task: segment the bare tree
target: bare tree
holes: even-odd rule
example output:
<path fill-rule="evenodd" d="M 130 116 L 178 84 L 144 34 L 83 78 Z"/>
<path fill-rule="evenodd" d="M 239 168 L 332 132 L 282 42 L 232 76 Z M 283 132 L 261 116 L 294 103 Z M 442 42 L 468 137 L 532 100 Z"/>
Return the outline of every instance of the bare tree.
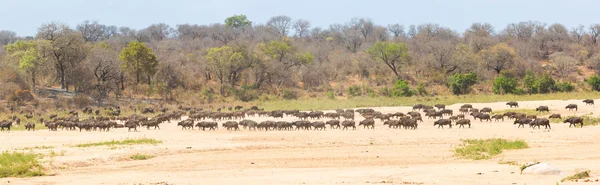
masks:
<path fill-rule="evenodd" d="M 398 37 L 405 36 L 404 26 L 399 24 L 391 24 L 387 26 L 388 30 L 391 32 L 394 37 Z"/>
<path fill-rule="evenodd" d="M 585 26 L 581 25 L 580 25 L 571 29 L 570 36 L 571 39 L 575 42 L 579 44 L 583 39 L 584 38 L 586 33 L 585 30 Z"/>
<path fill-rule="evenodd" d="M 289 16 L 279 15 L 281 16 L 277 16 L 270 18 L 267 22 L 267 26 L 274 28 L 279 34 L 279 35 L 283 37 L 288 35 L 292 20 Z"/>
<path fill-rule="evenodd" d="M 109 45 L 101 43 L 94 46 L 90 51 L 88 56 L 84 62 L 85 66 L 89 67 L 91 72 L 92 72 L 96 82 L 95 81 L 94 87 L 98 94 L 97 99 L 101 101 L 108 97 L 108 95 L 118 79 L 120 74 L 119 68 L 118 53 L 109 47 Z"/>
<path fill-rule="evenodd" d="M 17 32 L 5 30 L 0 30 L 0 45 L 6 45 L 15 42 L 18 38 L 18 37 L 16 33 Z"/>
<path fill-rule="evenodd" d="M 174 31 L 170 26 L 164 23 L 160 23 L 158 24 L 154 24 L 140 31 L 141 32 L 147 34 L 148 37 L 152 40 L 156 41 L 160 41 L 167 38 L 171 36 L 171 35 Z"/>
<path fill-rule="evenodd" d="M 598 36 L 600 36 L 600 24 L 592 24 L 594 25 L 590 25 L 590 35 L 591 43 L 595 45 L 597 42 Z"/>
<path fill-rule="evenodd" d="M 292 27 L 294 28 L 296 36 L 300 37 L 301 38 L 306 36 L 309 32 L 310 27 L 311 25 L 310 21 L 301 19 L 299 19 L 294 22 Z"/>
<path fill-rule="evenodd" d="M 367 39 L 369 35 L 373 32 L 374 28 L 374 22 L 369 18 L 353 18 L 350 23 L 350 26 L 355 29 L 359 30 L 365 40 Z"/>
<path fill-rule="evenodd" d="M 552 56 L 551 60 L 554 66 L 556 71 L 560 76 L 563 79 L 569 76 L 569 74 L 570 74 L 575 71 L 577 63 L 577 61 L 573 58 L 569 56 L 559 55 L 555 56 Z"/>
<path fill-rule="evenodd" d="M 101 40 L 102 38 L 103 40 L 106 35 L 107 26 L 99 24 L 98 21 L 91 21 L 87 20 L 82 23 L 77 25 L 76 29 L 81 33 L 83 37 L 86 42 L 95 42 Z"/>
<path fill-rule="evenodd" d="M 38 39 L 48 40 L 51 43 L 49 47 L 43 48 L 44 53 L 53 64 L 57 73 L 57 77 L 60 82 L 62 89 L 68 90 L 70 78 L 69 77 L 73 71 L 86 56 L 86 49 L 84 45 L 84 40 L 81 34 L 77 33 L 64 24 L 57 23 L 43 24 L 39 29 L 37 36 Z"/>

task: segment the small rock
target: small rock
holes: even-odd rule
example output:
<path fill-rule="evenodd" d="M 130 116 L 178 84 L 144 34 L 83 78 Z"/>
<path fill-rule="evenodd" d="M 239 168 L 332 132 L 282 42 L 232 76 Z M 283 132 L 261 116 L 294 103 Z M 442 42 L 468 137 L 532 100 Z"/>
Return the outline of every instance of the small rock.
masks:
<path fill-rule="evenodd" d="M 493 170 L 495 171 L 491 171 L 494 172 L 500 172 L 497 170 Z"/>
<path fill-rule="evenodd" d="M 191 149 L 193 147 L 186 147 L 186 149 Z"/>
<path fill-rule="evenodd" d="M 256 164 L 253 162 L 251 162 L 251 164 Z"/>
<path fill-rule="evenodd" d="M 477 175 L 482 175 L 484 173 L 477 173 Z"/>

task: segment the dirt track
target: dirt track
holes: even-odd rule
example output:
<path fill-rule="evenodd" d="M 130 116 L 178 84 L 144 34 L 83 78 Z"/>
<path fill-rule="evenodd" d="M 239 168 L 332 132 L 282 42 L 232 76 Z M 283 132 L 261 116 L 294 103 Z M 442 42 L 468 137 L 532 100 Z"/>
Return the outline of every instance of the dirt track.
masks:
<path fill-rule="evenodd" d="M 1 150 L 12 150 L 25 147 L 52 146 L 56 148 L 33 150 L 39 153 L 48 153 L 52 150 L 60 154 L 52 158 L 44 158 L 52 176 L 19 179 L 15 178 L 0 179 L 0 184 L 130 184 L 138 183 L 147 184 L 162 182 L 170 184 L 338 184 L 438 184 L 442 185 L 473 184 L 537 184 L 544 185 L 553 184 L 579 168 L 591 169 L 592 179 L 598 179 L 600 171 L 600 127 L 568 128 L 568 124 L 552 124 L 552 131 L 517 128 L 508 120 L 501 122 L 475 122 L 471 129 L 438 129 L 433 126 L 433 120 L 424 118 L 425 123 L 420 123 L 417 130 L 396 130 L 385 127 L 377 120 L 375 130 L 366 130 L 361 127 L 354 131 L 331 130 L 321 131 L 245 131 L 229 132 L 222 128 L 215 132 L 183 131 L 173 122 L 161 125 L 161 130 L 140 129 L 140 132 L 127 132 L 127 128 L 108 132 L 82 132 L 66 131 L 50 132 L 43 130 L 32 132 L 18 131 L 0 134 Z M 490 160 L 474 161 L 455 158 L 452 152 L 462 139 L 482 139 L 494 137 L 509 139 L 523 139 L 530 145 L 529 149 L 506 152 Z M 520 102 L 520 108 L 533 109 L 540 105 L 548 105 L 553 113 L 560 113 L 564 116 L 591 113 L 595 116 L 600 114 L 600 107 L 586 105 L 579 100 L 563 101 L 540 101 Z M 536 160 L 549 163 L 563 171 L 564 175 L 552 176 L 519 175 L 519 166 L 499 164 L 499 160 L 523 163 Z M 128 146 L 115 148 L 105 147 L 76 148 L 71 146 L 75 144 L 143 137 L 160 140 L 164 143 L 155 146 L 149 145 Z M 495 110 L 509 109 L 503 101 L 498 103 L 473 104 L 475 108 L 490 107 Z M 132 161 L 127 157 L 136 153 L 150 154 L 158 157 L 143 161 Z M 384 113 L 393 112 L 408 112 L 410 107 L 382 107 L 375 109 Z M 579 112 L 567 111 L 563 108 L 570 103 L 579 104 Z M 457 112 L 459 104 L 446 107 Z M 259 121 L 266 119 L 252 119 Z"/>

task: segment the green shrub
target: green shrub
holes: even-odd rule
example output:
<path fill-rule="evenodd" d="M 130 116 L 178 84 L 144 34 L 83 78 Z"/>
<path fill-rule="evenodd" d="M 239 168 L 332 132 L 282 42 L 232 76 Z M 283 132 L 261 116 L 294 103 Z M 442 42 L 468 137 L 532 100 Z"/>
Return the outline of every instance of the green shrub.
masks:
<path fill-rule="evenodd" d="M 239 90 L 233 90 L 236 98 L 237 99 L 241 101 L 246 102 L 252 101 L 258 99 L 259 95 L 258 91 L 257 91 L 255 86 L 249 86 L 243 85 L 241 89 Z"/>
<path fill-rule="evenodd" d="M 353 85 L 348 88 L 348 95 L 351 96 L 361 96 L 362 94 L 360 86 L 354 85 Z"/>
<path fill-rule="evenodd" d="M 476 160 L 488 159 L 491 157 L 501 154 L 505 150 L 512 150 L 528 148 L 528 146 L 526 142 L 522 140 L 508 141 L 504 139 L 494 138 L 495 139 L 477 140 L 463 140 L 463 145 L 460 147 L 455 149 L 455 153 L 459 156 L 465 158 Z"/>
<path fill-rule="evenodd" d="M 333 91 L 328 91 L 327 94 L 328 99 L 335 99 L 335 96 Z"/>
<path fill-rule="evenodd" d="M 552 92 L 555 88 L 555 82 L 550 75 L 546 73 L 542 77 L 537 80 L 536 84 L 539 93 L 548 93 Z"/>
<path fill-rule="evenodd" d="M 415 92 L 419 95 L 426 95 L 428 94 L 425 87 L 425 84 L 421 82 L 421 83 L 418 84 L 416 91 L 418 92 Z"/>
<path fill-rule="evenodd" d="M 567 82 L 564 82 L 556 84 L 556 89 L 561 92 L 570 92 L 574 90 L 574 86 L 571 83 Z"/>
<path fill-rule="evenodd" d="M 494 81 L 493 84 L 493 90 L 495 94 L 515 94 L 517 89 L 517 86 L 518 84 L 516 79 L 511 77 L 500 74 Z"/>
<path fill-rule="evenodd" d="M 42 167 L 39 163 L 38 159 L 38 155 L 32 153 L 28 153 L 12 152 L 5 151 L 0 154 L 0 178 L 11 177 L 27 177 L 40 176 L 44 175 Z"/>
<path fill-rule="evenodd" d="M 213 89 L 209 88 L 205 88 L 202 92 L 202 96 L 205 98 L 208 103 L 212 103 L 214 101 L 215 97 L 215 93 Z"/>
<path fill-rule="evenodd" d="M 413 93 L 410 89 L 406 80 L 402 80 L 398 79 L 395 84 L 394 87 L 393 91 L 393 95 L 397 97 L 409 97 L 413 95 Z"/>
<path fill-rule="evenodd" d="M 536 81 L 537 81 L 535 74 L 530 70 L 527 70 L 526 75 L 523 80 L 525 91 L 530 94 L 534 93 L 538 93 L 537 90 L 538 89 Z"/>
<path fill-rule="evenodd" d="M 450 87 L 454 95 L 466 94 L 470 92 L 471 86 L 477 83 L 477 76 L 475 73 L 471 72 L 470 73 L 464 74 L 455 74 L 451 77 L 450 82 Z"/>
<path fill-rule="evenodd" d="M 283 91 L 282 89 L 282 98 L 286 100 L 293 100 L 298 98 L 298 96 L 296 92 L 291 90 L 284 89 Z"/>
<path fill-rule="evenodd" d="M 592 75 L 587 81 L 588 85 L 589 84 L 593 91 L 600 91 L 600 77 L 596 75 Z"/>

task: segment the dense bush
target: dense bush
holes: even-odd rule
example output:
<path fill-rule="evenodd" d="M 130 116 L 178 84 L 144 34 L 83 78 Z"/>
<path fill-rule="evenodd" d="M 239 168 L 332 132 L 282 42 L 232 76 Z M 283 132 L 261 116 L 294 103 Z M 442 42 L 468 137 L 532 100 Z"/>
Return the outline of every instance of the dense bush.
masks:
<path fill-rule="evenodd" d="M 293 100 L 298 98 L 298 96 L 296 92 L 291 90 L 288 90 L 284 89 L 283 91 L 282 89 L 281 95 L 282 93 L 282 98 L 286 100 Z"/>
<path fill-rule="evenodd" d="M 536 81 L 537 91 L 540 93 L 548 93 L 552 92 L 555 88 L 555 82 L 549 74 L 544 74 L 543 76 Z"/>
<path fill-rule="evenodd" d="M 494 80 L 493 85 L 493 90 L 495 94 L 516 94 L 518 93 L 517 88 L 518 84 L 516 79 L 512 77 L 506 76 L 501 74 Z"/>
<path fill-rule="evenodd" d="M 335 99 L 335 96 L 333 91 L 328 91 L 327 94 L 328 99 Z"/>
<path fill-rule="evenodd" d="M 523 80 L 523 85 L 525 89 L 526 92 L 530 94 L 537 93 L 538 93 L 537 82 L 536 76 L 535 75 L 531 70 L 527 70 L 526 75 Z"/>
<path fill-rule="evenodd" d="M 243 87 L 239 90 L 234 90 L 235 93 L 234 94 L 236 98 L 237 99 L 241 101 L 246 102 L 252 101 L 258 99 L 259 95 L 259 94 L 255 87 L 251 86 L 241 86 Z"/>
<path fill-rule="evenodd" d="M 561 92 L 570 92 L 574 90 L 574 86 L 571 83 L 567 82 L 561 82 L 563 83 L 558 83 L 555 85 L 556 89 L 557 90 Z"/>
<path fill-rule="evenodd" d="M 413 93 L 410 89 L 408 85 L 408 82 L 405 80 L 398 79 L 395 84 L 394 87 L 393 91 L 393 95 L 397 97 L 408 97 L 413 95 Z"/>
<path fill-rule="evenodd" d="M 454 74 L 450 80 L 450 87 L 452 92 L 456 95 L 465 94 L 469 93 L 471 86 L 477 83 L 477 76 L 475 73 L 471 72 L 470 73 L 464 74 Z"/>
<path fill-rule="evenodd" d="M 426 95 L 428 94 L 425 87 L 425 84 L 421 82 L 422 83 L 419 83 L 416 89 L 418 95 Z"/>
<path fill-rule="evenodd" d="M 361 96 L 362 94 L 360 86 L 354 85 L 353 85 L 348 88 L 348 95 L 351 96 Z"/>
<path fill-rule="evenodd" d="M 600 91 L 600 77 L 596 75 L 592 75 L 587 81 L 587 82 L 594 91 Z"/>

